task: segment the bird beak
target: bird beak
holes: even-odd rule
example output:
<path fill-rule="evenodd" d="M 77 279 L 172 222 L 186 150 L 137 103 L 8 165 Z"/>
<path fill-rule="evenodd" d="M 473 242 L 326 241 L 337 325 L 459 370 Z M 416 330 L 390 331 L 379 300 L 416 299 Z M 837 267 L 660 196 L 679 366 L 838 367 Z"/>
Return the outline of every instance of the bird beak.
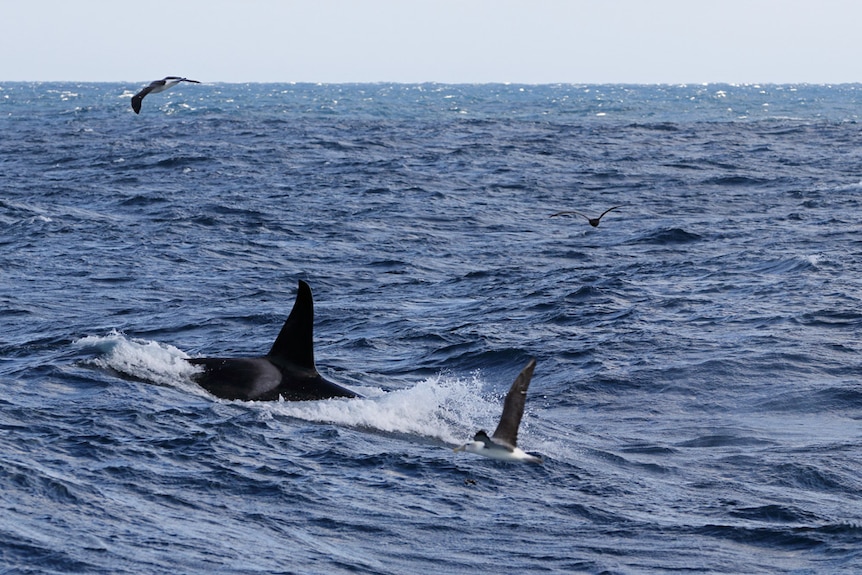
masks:
<path fill-rule="evenodd" d="M 454 448 L 453 449 L 454 452 L 460 452 L 465 450 L 466 446 L 464 445 L 460 446 L 458 446 Z"/>

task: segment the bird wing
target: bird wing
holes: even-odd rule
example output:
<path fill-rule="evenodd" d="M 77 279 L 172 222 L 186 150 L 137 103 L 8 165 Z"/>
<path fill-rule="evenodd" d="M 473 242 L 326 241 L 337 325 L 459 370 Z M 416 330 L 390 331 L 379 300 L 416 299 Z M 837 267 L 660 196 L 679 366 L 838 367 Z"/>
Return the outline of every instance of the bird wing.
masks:
<path fill-rule="evenodd" d="M 131 105 L 135 113 L 140 113 L 141 106 L 143 98 L 153 90 L 154 85 L 158 85 L 155 81 L 140 91 L 131 98 Z"/>
<path fill-rule="evenodd" d="M 176 82 L 177 83 L 185 81 L 191 83 L 201 83 L 201 82 L 183 77 L 175 76 L 168 76 L 163 79 L 155 82 L 153 82 L 162 85 L 169 81 L 173 81 L 175 86 Z"/>
<path fill-rule="evenodd" d="M 484 430 L 480 430 L 480 431 L 476 433 L 474 437 L 474 441 L 478 441 L 484 443 L 487 448 L 492 447 L 492 443 L 486 432 Z"/>
<path fill-rule="evenodd" d="M 513 447 L 517 445 L 517 435 L 524 409 L 527 390 L 531 380 L 536 363 L 535 359 L 531 359 L 514 381 L 505 399 L 501 419 L 492 437 L 506 442 Z"/>
<path fill-rule="evenodd" d="M 561 211 L 551 215 L 550 217 L 553 217 L 561 215 L 578 215 L 583 217 L 589 220 L 590 218 L 586 215 L 582 213 L 575 211 Z"/>
<path fill-rule="evenodd" d="M 620 205 L 619 206 L 615 206 L 608 209 L 603 212 L 597 219 L 601 219 L 604 215 L 613 210 L 614 210 L 624 206 Z"/>

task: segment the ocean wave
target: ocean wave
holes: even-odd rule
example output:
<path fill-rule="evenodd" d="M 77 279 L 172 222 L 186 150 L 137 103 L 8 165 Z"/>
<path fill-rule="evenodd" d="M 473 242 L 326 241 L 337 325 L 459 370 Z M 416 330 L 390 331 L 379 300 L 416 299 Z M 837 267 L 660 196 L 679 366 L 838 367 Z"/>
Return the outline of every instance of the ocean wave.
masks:
<path fill-rule="evenodd" d="M 637 243 L 661 245 L 672 245 L 693 243 L 702 240 L 702 236 L 696 233 L 690 232 L 680 228 L 666 228 L 652 231 L 632 241 L 632 243 Z"/>
<path fill-rule="evenodd" d="M 859 169 L 854 155 L 833 152 L 859 148 L 858 86 L 622 86 L 209 84 L 172 92 L 136 117 L 127 100 L 139 84 L 3 83 L 0 149 L 4 180 L 0 203 L 0 452 L 0 554 L 8 571 L 35 572 L 161 573 L 318 571 L 330 573 L 459 572 L 857 572 L 860 566 L 859 453 Z M 226 401 L 193 384 L 187 358 L 202 353 L 256 356 L 269 348 L 294 298 L 297 277 L 308 281 L 315 293 L 315 350 L 321 374 L 361 391 L 366 398 L 302 403 Z M 543 466 L 518 466 L 452 452 L 451 447 L 496 424 L 511 380 L 530 356 L 539 360 L 519 438 L 522 448 L 545 457 Z M 599 210 L 626 204 L 595 229 L 583 220 L 548 219 L 557 209 Z"/>

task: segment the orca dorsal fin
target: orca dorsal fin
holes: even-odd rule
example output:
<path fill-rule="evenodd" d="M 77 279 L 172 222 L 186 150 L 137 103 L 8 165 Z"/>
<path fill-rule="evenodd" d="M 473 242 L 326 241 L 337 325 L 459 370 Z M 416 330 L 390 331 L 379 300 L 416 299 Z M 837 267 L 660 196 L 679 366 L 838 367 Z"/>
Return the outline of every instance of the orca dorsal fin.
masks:
<path fill-rule="evenodd" d="M 306 282 L 299 280 L 297 294 L 293 308 L 270 351 L 268 356 L 289 362 L 297 366 L 315 370 L 313 346 L 313 302 L 311 290 Z"/>

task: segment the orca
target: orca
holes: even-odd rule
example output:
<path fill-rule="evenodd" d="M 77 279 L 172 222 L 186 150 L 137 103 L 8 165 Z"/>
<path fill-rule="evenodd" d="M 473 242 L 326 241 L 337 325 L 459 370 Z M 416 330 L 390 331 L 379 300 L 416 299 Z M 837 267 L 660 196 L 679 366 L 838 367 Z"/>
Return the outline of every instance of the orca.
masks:
<path fill-rule="evenodd" d="M 210 393 L 220 398 L 232 400 L 267 401 L 306 401 L 342 397 L 355 399 L 361 395 L 325 379 L 319 374 L 315 366 L 313 348 L 313 302 L 311 289 L 306 282 L 299 280 L 297 293 L 293 308 L 268 354 L 261 357 L 237 358 L 193 358 L 186 360 L 194 365 L 202 367 L 202 371 L 192 376 L 193 380 Z"/>

